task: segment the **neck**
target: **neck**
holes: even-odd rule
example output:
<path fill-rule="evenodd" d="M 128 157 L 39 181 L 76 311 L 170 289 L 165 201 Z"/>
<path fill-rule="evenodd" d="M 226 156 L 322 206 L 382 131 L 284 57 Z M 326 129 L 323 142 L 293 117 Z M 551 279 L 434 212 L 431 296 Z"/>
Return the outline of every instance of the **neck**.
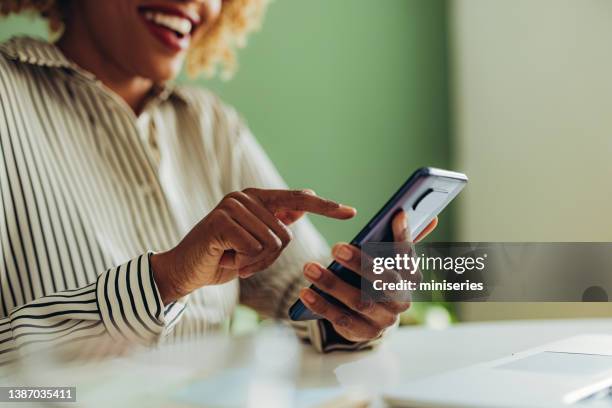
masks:
<path fill-rule="evenodd" d="M 57 44 L 66 57 L 85 70 L 90 72 L 108 88 L 124 100 L 137 115 L 143 106 L 147 96 L 153 87 L 153 82 L 149 79 L 144 78 L 125 71 L 103 52 L 91 35 L 87 27 L 82 24 L 79 19 L 73 19 L 66 26 L 64 33 Z"/>

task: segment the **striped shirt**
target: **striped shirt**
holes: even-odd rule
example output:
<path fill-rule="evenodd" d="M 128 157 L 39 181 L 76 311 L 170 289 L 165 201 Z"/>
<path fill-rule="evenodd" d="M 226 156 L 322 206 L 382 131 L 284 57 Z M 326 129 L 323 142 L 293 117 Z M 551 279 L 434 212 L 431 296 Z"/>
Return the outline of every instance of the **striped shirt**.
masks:
<path fill-rule="evenodd" d="M 91 74 L 68 60 L 56 46 L 45 41 L 19 36 L 0 45 L 0 362 L 12 361 L 27 349 L 102 336 L 117 341 L 147 345 L 201 335 L 224 328 L 237 302 L 248 305 L 265 316 L 283 318 L 305 283 L 301 272 L 304 262 L 329 260 L 329 248 L 307 218 L 292 226 L 295 238 L 272 267 L 245 280 L 234 280 L 222 285 L 204 287 L 175 302 L 163 305 L 148 263 L 152 252 L 171 248 L 228 193 L 249 187 L 286 188 L 283 180 L 237 113 L 206 90 L 165 85 L 157 86 L 139 116 Z M 331 341 L 324 322 L 311 322 L 297 326 L 298 334 L 310 340 L 317 349 L 360 348 L 365 345 Z"/>

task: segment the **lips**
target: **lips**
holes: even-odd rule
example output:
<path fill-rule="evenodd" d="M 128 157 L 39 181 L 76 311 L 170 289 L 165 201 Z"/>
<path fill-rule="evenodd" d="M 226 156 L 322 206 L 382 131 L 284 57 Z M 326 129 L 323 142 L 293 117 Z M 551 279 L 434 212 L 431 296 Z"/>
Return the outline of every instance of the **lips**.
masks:
<path fill-rule="evenodd" d="M 140 15 L 151 34 L 164 45 L 171 50 L 177 52 L 187 49 L 190 43 L 191 35 L 200 23 L 200 19 L 199 15 L 184 10 L 180 8 L 169 5 L 147 5 L 138 9 Z"/>

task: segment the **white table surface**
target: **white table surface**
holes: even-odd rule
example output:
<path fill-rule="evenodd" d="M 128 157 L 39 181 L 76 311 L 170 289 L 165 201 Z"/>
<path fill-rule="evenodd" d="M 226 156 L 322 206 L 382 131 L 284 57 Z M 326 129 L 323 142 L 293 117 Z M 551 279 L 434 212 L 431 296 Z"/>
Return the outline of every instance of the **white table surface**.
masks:
<path fill-rule="evenodd" d="M 336 383 L 334 369 L 343 364 L 377 354 L 396 355 L 401 362 L 401 377 L 406 380 L 414 379 L 473 364 L 498 358 L 546 343 L 581 334 L 612 334 L 612 319 L 574 319 L 570 320 L 539 320 L 466 323 L 456 324 L 442 330 L 436 330 L 423 327 L 402 327 L 387 338 L 378 350 L 353 353 L 347 352 L 339 352 L 323 355 L 317 353 L 304 345 L 300 380 L 304 385 L 311 384 L 327 385 Z"/>
<path fill-rule="evenodd" d="M 339 391 L 357 388 L 374 397 L 374 406 L 381 406 L 380 398 L 376 397 L 385 386 L 391 386 L 480 362 L 491 360 L 546 343 L 581 334 L 612 334 L 612 319 L 582 319 L 578 320 L 542 320 L 455 324 L 443 330 L 414 327 L 401 328 L 393 333 L 375 350 L 360 352 L 337 352 L 320 355 L 307 345 L 294 346 L 288 361 L 301 361 L 297 378 L 297 395 L 306 395 L 310 392 L 332 388 Z M 145 402 L 147 406 L 179 407 L 222 406 L 237 406 L 203 401 L 215 394 L 214 398 L 228 398 L 245 392 L 249 385 L 227 375 L 257 361 L 256 343 L 265 344 L 275 343 L 262 338 L 261 332 L 254 335 L 237 338 L 209 338 L 181 348 L 180 353 L 161 358 L 150 352 L 130 357 L 127 361 L 117 360 L 101 366 L 64 367 L 59 371 L 41 367 L 38 362 L 27 375 L 13 378 L 20 383 L 21 377 L 49 385 L 75 384 L 81 402 L 69 406 L 106 407 L 126 407 Z M 194 384 L 197 396 L 195 405 L 177 403 L 177 391 L 184 389 L 185 384 Z M 286 349 L 273 345 L 263 354 L 265 360 L 280 361 L 287 356 Z M 259 377 L 255 374 L 248 374 L 249 381 Z"/>
<path fill-rule="evenodd" d="M 351 371 L 351 382 L 367 388 L 374 393 L 378 391 L 386 384 L 395 384 L 441 373 L 445 371 L 507 356 L 513 353 L 554 341 L 581 334 L 612 334 L 612 319 L 574 319 L 572 320 L 546 320 L 512 321 L 456 324 L 442 330 L 435 330 L 422 327 L 408 327 L 399 329 L 387 339 L 378 350 L 356 353 L 336 353 L 329 355 L 320 355 L 304 347 L 299 387 L 327 386 L 339 383 L 334 370 L 344 364 L 366 359 L 370 360 L 368 372 Z M 377 380 L 372 381 L 373 375 Z"/>

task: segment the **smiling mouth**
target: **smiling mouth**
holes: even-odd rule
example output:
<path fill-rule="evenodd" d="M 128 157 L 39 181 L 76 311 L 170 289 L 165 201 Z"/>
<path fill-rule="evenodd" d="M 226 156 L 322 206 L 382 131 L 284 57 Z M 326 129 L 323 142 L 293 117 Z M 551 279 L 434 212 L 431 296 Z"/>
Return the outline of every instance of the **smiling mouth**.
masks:
<path fill-rule="evenodd" d="M 190 34 L 192 30 L 192 22 L 185 18 L 152 11 L 147 11 L 143 14 L 145 19 L 174 32 L 178 37 L 183 37 Z"/>
<path fill-rule="evenodd" d="M 162 43 L 173 51 L 180 51 L 188 48 L 192 34 L 195 30 L 200 22 L 198 17 L 190 15 L 180 9 L 170 6 L 161 5 L 157 6 L 152 6 L 140 7 L 138 11 L 145 24 L 151 33 L 155 37 Z"/>

